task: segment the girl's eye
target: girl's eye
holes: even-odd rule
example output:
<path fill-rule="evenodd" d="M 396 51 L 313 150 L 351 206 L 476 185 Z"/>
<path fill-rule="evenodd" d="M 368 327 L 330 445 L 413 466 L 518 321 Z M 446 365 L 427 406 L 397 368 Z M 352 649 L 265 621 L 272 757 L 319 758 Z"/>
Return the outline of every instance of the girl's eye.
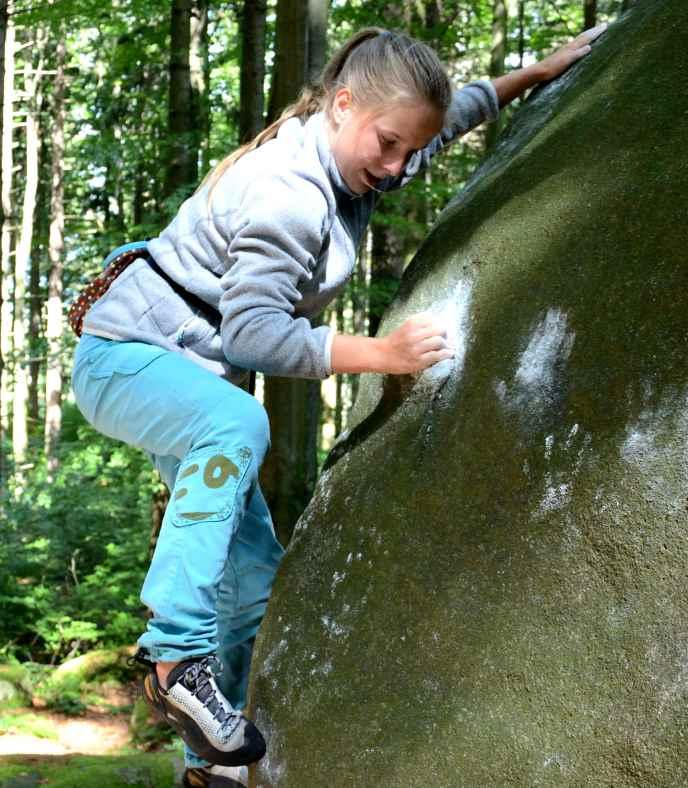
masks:
<path fill-rule="evenodd" d="M 380 141 L 383 147 L 388 147 L 394 144 L 395 140 L 394 140 L 390 138 L 380 137 Z"/>

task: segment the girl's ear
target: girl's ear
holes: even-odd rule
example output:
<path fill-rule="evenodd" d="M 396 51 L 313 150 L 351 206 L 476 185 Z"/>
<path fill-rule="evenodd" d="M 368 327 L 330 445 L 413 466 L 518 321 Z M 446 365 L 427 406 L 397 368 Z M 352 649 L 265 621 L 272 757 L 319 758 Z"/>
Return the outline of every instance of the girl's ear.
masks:
<path fill-rule="evenodd" d="M 351 91 L 347 88 L 340 88 L 336 93 L 333 100 L 332 110 L 334 121 L 339 124 L 346 120 L 351 111 L 353 102 Z"/>

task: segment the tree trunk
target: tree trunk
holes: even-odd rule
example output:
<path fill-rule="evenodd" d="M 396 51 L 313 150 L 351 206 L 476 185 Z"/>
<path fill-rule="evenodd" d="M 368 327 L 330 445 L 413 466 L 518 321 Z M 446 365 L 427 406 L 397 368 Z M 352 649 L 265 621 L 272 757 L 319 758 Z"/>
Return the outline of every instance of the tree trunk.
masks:
<path fill-rule="evenodd" d="M 263 467 L 261 481 L 273 518 L 278 537 L 284 546 L 288 543 L 295 524 L 310 498 L 316 480 L 317 464 L 316 447 L 320 397 L 320 381 L 309 381 L 275 377 L 267 377 L 265 383 L 264 404 L 270 416 L 272 440 L 271 450 Z"/>
<path fill-rule="evenodd" d="M 242 10 L 241 21 L 241 60 L 239 126 L 239 140 L 243 143 L 253 139 L 263 127 L 264 121 L 265 40 L 267 0 L 245 0 Z"/>
<path fill-rule="evenodd" d="M 46 300 L 42 280 L 43 274 L 47 276 L 48 264 L 47 256 L 50 218 L 50 141 L 45 134 L 41 134 L 39 153 L 38 186 L 34 218 L 33 239 L 29 267 L 29 309 L 28 326 L 29 330 L 27 347 L 29 376 L 27 416 L 29 439 L 43 437 L 44 423 L 40 415 L 43 392 L 40 383 L 45 365 L 45 356 L 43 314 Z M 42 129 L 46 101 L 44 93 L 37 109 Z"/>
<path fill-rule="evenodd" d="M 49 479 L 57 468 L 56 450 L 61 427 L 62 415 L 61 399 L 63 374 L 61 352 L 63 329 L 62 314 L 64 230 L 64 159 L 65 87 L 65 68 L 66 48 L 63 32 L 60 31 L 56 51 L 56 72 L 53 96 L 54 105 L 52 129 L 51 184 L 49 244 L 48 252 L 50 264 L 48 287 L 46 334 L 47 344 L 47 358 L 45 388 L 45 401 L 46 405 L 44 443 Z"/>
<path fill-rule="evenodd" d="M 392 300 L 397 290 L 404 269 L 403 243 L 393 225 L 384 220 L 390 213 L 390 209 L 386 207 L 385 201 L 381 199 L 371 225 L 372 242 L 371 249 L 371 274 L 369 294 L 368 315 L 369 320 L 368 331 L 370 336 L 376 336 L 383 313 Z"/>
<path fill-rule="evenodd" d="M 277 534 L 284 545 L 288 542 L 297 519 L 310 498 L 314 486 L 317 464 L 317 426 L 319 422 L 320 396 L 320 382 L 276 377 L 265 377 L 265 404 L 270 417 L 272 436 L 272 448 L 264 464 L 261 478 L 267 502 L 273 514 Z M 309 55 L 309 29 L 311 33 L 310 46 L 323 56 L 326 48 L 315 36 L 325 34 L 321 21 L 311 27 L 308 0 L 279 0 L 277 11 L 277 40 L 270 103 L 270 118 L 276 117 L 282 109 L 296 98 L 307 77 L 308 68 L 319 70 L 325 65 Z"/>
<path fill-rule="evenodd" d="M 307 33 L 308 46 L 307 51 L 306 76 L 307 80 L 314 82 L 318 80 L 327 59 L 327 38 L 328 0 L 308 0 Z"/>
<path fill-rule="evenodd" d="M 2 265 L 2 277 L 0 322 L 0 480 L 4 480 L 7 474 L 5 449 L 10 431 L 10 410 L 11 390 L 9 379 L 11 368 L 10 357 L 12 353 L 12 296 L 13 290 L 12 227 L 13 215 L 11 195 L 13 163 L 13 116 L 15 30 L 11 16 L 7 15 L 12 8 L 12 3 L 3 3 L 3 48 L 2 53 L 3 75 L 2 83 L 3 87 L 1 154 L 1 185 L 2 225 L 0 239 L 0 250 Z"/>
<path fill-rule="evenodd" d="M 343 428 L 343 422 L 344 404 L 343 400 L 344 394 L 344 386 L 345 376 L 342 374 L 336 374 L 336 381 L 334 423 L 334 430 L 335 436 L 339 435 Z M 337 298 L 336 307 L 336 321 L 337 333 L 343 334 L 345 332 L 344 323 L 344 315 L 345 293 L 343 293 Z"/>
<path fill-rule="evenodd" d="M 584 21 L 583 30 L 594 27 L 596 25 L 597 13 L 597 0 L 583 0 L 584 8 Z"/>
<path fill-rule="evenodd" d="M 133 232 L 139 237 L 143 234 L 138 228 L 144 223 L 146 176 L 144 164 L 146 152 L 141 151 L 134 175 L 134 184 L 132 206 L 132 218 Z M 146 84 L 147 64 L 141 62 L 138 67 L 137 76 L 137 85 L 136 102 L 134 106 L 135 117 L 137 118 L 137 133 L 143 136 L 145 132 L 145 114 L 144 110 L 146 98 Z"/>
<path fill-rule="evenodd" d="M 198 178 L 198 172 L 199 156 L 203 166 L 203 173 L 208 168 L 209 152 L 210 112 L 208 92 L 208 0 L 192 0 L 192 4 L 190 24 L 190 50 L 189 54 L 192 109 L 191 125 L 192 147 L 191 154 L 196 160 L 194 181 Z"/>
<path fill-rule="evenodd" d="M 370 310 L 369 306 L 370 294 L 370 280 L 372 276 L 372 244 L 373 240 L 372 229 L 368 228 L 359 251 L 357 263 L 352 275 L 349 288 L 352 318 L 352 334 L 357 335 L 366 335 L 369 331 Z M 349 374 L 347 377 L 350 391 L 349 406 L 345 420 L 348 424 L 349 414 L 357 398 L 360 384 L 361 376 L 357 374 Z"/>
<path fill-rule="evenodd" d="M 4 94 L 4 75 L 5 71 L 4 58 L 6 42 L 6 37 L 9 20 L 8 8 L 9 0 L 0 0 L 0 107 L 2 107 Z M 0 117 L 0 133 L 2 129 L 3 121 Z M 2 208 L 0 205 L 0 222 L 2 219 Z"/>
<path fill-rule="evenodd" d="M 42 311 L 43 301 L 40 284 L 41 262 L 44 251 L 42 247 L 34 243 L 30 256 L 29 263 L 28 341 L 26 347 L 28 358 L 27 362 L 28 382 L 27 417 L 28 432 L 30 436 L 35 435 L 39 424 L 39 381 L 42 362 L 40 356 L 40 339 L 42 331 Z M 37 200 L 34 215 L 34 236 L 41 237 L 41 219 L 45 216 L 44 193 L 39 170 Z M 38 157 L 39 161 L 43 158 L 44 151 L 40 149 Z"/>
<path fill-rule="evenodd" d="M 169 144 L 165 188 L 165 198 L 175 197 L 175 203 L 185 196 L 191 191 L 197 180 L 197 148 L 194 144 L 196 125 L 193 115 L 193 92 L 191 80 L 190 55 L 191 39 L 191 0 L 172 0 L 171 11 L 171 35 L 169 73 L 168 128 Z"/>
<path fill-rule="evenodd" d="M 25 458 L 28 442 L 27 416 L 28 384 L 25 301 L 26 297 L 26 282 L 32 246 L 34 219 L 38 186 L 38 176 L 40 141 L 39 115 L 42 60 L 41 54 L 36 68 L 27 60 L 24 72 L 24 90 L 27 101 L 25 185 L 20 233 L 16 251 L 13 326 L 13 342 L 16 361 L 15 366 L 12 429 L 12 440 L 15 465 L 19 467 Z M 44 45 L 43 36 L 40 32 L 34 39 L 37 47 L 41 53 Z"/>
<path fill-rule="evenodd" d="M 508 19 L 506 0 L 494 0 L 493 9 L 492 40 L 489 76 L 493 79 L 504 74 L 507 51 Z M 485 137 L 485 149 L 490 150 L 494 145 L 501 131 L 502 125 L 502 115 L 498 119 L 487 126 Z"/>
<path fill-rule="evenodd" d="M 274 65 L 268 112 L 268 123 L 276 119 L 284 108 L 296 99 L 307 78 L 307 71 L 309 63 L 308 54 L 308 0 L 277 0 L 277 21 Z"/>

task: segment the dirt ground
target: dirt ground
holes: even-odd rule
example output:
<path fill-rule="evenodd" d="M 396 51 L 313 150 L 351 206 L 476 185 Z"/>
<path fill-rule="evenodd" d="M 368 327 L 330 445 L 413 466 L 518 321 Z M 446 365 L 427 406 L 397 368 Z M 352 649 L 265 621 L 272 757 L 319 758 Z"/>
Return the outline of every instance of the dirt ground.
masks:
<path fill-rule="evenodd" d="M 46 738 L 20 733 L 0 733 L 0 755 L 28 754 L 41 755 L 64 755 L 77 753 L 99 755 L 116 753 L 129 743 L 128 715 L 91 712 L 79 717 L 73 717 L 34 709 L 26 710 L 32 714 L 38 716 L 45 725 L 55 732 L 57 738 Z"/>

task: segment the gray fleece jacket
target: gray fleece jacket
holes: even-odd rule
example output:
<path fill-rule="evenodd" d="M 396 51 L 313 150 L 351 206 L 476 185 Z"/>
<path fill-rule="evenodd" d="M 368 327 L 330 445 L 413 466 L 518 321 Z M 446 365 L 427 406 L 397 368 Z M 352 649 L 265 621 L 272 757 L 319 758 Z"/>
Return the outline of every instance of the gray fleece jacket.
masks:
<path fill-rule="evenodd" d="M 282 125 L 276 137 L 244 156 L 218 179 L 210 202 L 207 187 L 185 201 L 170 225 L 147 246 L 155 261 L 172 280 L 209 306 L 206 312 L 192 306 L 142 258 L 127 268 L 86 314 L 84 332 L 118 340 L 135 340 L 155 344 L 181 353 L 210 370 L 238 383 L 249 369 L 285 376 L 323 378 L 331 373 L 330 355 L 333 333 L 329 326 L 312 327 L 310 321 L 343 289 L 352 272 L 360 242 L 380 194 L 372 191 L 357 197 L 343 181 L 330 149 L 323 112 L 304 122 L 294 117 Z M 428 146 L 412 155 L 401 177 L 384 179 L 377 188 L 386 191 L 402 186 L 426 167 L 433 155 L 458 136 L 499 114 L 498 100 L 492 83 L 480 80 L 456 91 L 442 131 Z"/>

